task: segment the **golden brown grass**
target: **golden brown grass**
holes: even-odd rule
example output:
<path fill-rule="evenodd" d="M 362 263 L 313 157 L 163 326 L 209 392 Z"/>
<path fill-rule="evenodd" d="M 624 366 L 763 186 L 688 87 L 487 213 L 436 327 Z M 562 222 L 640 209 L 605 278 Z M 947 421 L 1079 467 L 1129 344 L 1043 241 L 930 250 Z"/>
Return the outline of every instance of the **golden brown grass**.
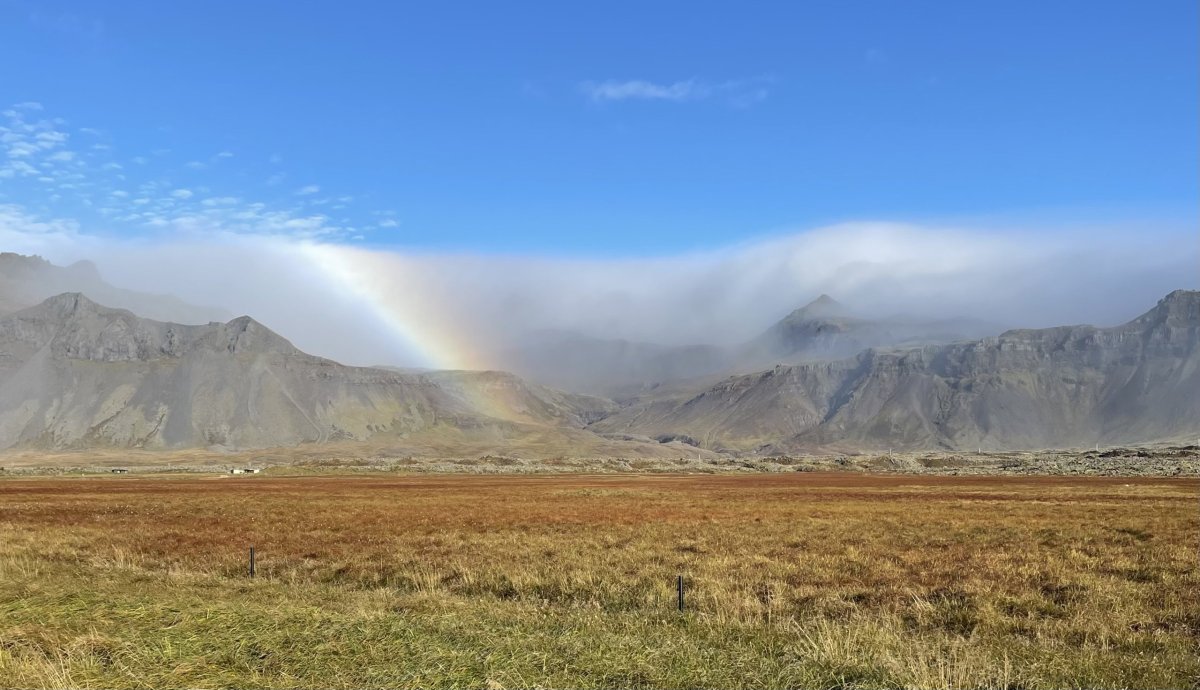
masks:
<path fill-rule="evenodd" d="M 233 478 L 4 480 L 0 488 L 0 686 L 452 686 L 854 687 L 1195 687 L 1200 681 L 1199 479 L 973 478 L 797 473 L 767 476 L 649 476 Z M 673 610 L 675 574 L 688 577 L 688 612 L 681 616 Z M 259 578 L 246 578 L 246 549 L 257 546 Z"/>

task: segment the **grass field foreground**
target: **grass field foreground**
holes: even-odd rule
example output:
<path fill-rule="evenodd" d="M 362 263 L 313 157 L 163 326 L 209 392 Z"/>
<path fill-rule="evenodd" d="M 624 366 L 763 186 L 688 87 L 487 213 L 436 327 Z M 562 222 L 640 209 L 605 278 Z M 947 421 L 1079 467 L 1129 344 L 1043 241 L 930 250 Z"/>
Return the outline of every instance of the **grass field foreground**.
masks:
<path fill-rule="evenodd" d="M 765 476 L 330 477 L 11 479 L 0 481 L 0 685 L 38 687 L 252 686 L 691 687 L 1195 687 L 1200 685 L 1200 479 L 945 477 L 794 473 Z M 675 576 L 687 578 L 687 611 L 675 612 Z M 246 577 L 249 546 L 257 549 L 257 578 Z"/>

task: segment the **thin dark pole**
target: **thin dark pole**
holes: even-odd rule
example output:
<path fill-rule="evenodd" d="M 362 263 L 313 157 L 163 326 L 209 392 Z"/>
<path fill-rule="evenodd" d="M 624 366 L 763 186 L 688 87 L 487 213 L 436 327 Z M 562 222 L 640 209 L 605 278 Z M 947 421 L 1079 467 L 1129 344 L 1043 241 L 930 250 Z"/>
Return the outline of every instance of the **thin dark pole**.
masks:
<path fill-rule="evenodd" d="M 256 570 L 255 561 L 255 549 L 252 545 L 249 550 L 249 575 L 251 578 L 255 577 Z"/>
<path fill-rule="evenodd" d="M 678 611 L 683 612 L 685 607 L 685 596 L 684 577 L 681 575 L 677 575 L 677 603 Z"/>

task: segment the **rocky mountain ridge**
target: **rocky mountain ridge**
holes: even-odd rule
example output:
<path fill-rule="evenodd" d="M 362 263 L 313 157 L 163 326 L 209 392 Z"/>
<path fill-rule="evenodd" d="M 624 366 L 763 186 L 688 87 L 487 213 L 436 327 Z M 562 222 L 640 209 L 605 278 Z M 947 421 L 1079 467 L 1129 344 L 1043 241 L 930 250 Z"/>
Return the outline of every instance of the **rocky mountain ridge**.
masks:
<path fill-rule="evenodd" d="M 1010 331 L 977 340 L 911 347 L 871 347 L 851 357 L 815 359 L 736 376 L 652 386 L 625 402 L 555 390 L 497 371 L 408 371 L 346 366 L 299 351 L 285 338 L 246 316 L 219 323 L 184 325 L 144 319 L 128 311 L 104 307 L 78 293 L 65 293 L 0 318 L 0 448 L 208 448 L 243 449 L 422 437 L 422 447 L 501 447 L 517 441 L 550 454 L 586 447 L 631 455 L 712 452 L 767 455 L 839 449 L 1024 449 L 1196 439 L 1200 434 L 1200 292 L 1179 290 L 1168 295 L 1146 313 L 1118 327 L 1071 326 Z M 831 300 L 823 300 L 795 323 L 841 318 Z"/>
<path fill-rule="evenodd" d="M 770 453 L 819 448 L 1038 448 L 1152 441 L 1200 435 L 1200 292 L 1176 290 L 1145 314 L 1113 329 L 1079 326 L 1013 331 L 971 342 L 896 350 L 870 349 L 850 359 L 781 366 L 754 374 L 731 377 L 713 386 L 664 396 L 646 396 L 592 427 L 606 433 L 686 435 L 713 449 Z"/>
<path fill-rule="evenodd" d="M 578 429 L 613 409 L 610 402 L 527 385 L 512 375 L 496 372 L 439 372 L 411 374 L 348 366 L 298 351 L 289 341 L 248 317 L 200 326 L 158 322 L 99 305 L 77 293 L 65 293 L 0 319 L 0 447 L 27 446 L 59 448 L 95 445 L 158 448 L 213 446 L 248 448 L 353 440 L 439 429 L 482 430 L 492 434 L 518 433 L 523 426 Z"/>

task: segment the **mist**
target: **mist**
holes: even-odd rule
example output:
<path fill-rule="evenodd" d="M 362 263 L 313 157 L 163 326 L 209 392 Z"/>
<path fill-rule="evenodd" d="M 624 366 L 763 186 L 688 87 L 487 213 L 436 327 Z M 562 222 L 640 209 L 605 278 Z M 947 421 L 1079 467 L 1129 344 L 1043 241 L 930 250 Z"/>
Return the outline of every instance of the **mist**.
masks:
<path fill-rule="evenodd" d="M 598 337 L 667 344 L 733 344 L 750 339 L 785 315 L 825 292 L 864 316 L 974 317 L 1007 328 L 1084 323 L 1113 326 L 1141 314 L 1172 289 L 1198 287 L 1200 245 L 1193 231 L 1159 230 L 1150 241 L 1123 228 L 1094 232 L 956 227 L 880 222 L 847 223 L 778 235 L 721 249 L 650 258 L 602 259 L 419 253 L 277 236 L 213 232 L 118 239 L 89 234 L 70 223 L 35 221 L 11 209 L 0 217 L 0 238 L 5 250 L 38 254 L 60 265 L 91 259 L 107 282 L 122 288 L 176 296 L 188 302 L 249 315 L 284 335 L 304 351 L 356 365 L 501 367 L 503 351 L 542 331 L 568 331 Z"/>

